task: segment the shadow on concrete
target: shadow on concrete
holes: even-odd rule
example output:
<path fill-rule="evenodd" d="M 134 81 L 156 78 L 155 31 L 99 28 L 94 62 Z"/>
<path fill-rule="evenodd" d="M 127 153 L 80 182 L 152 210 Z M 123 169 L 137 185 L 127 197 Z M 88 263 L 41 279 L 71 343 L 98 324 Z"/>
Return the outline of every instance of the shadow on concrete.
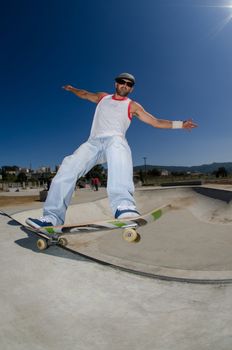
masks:
<path fill-rule="evenodd" d="M 25 227 L 21 225 L 20 230 L 27 235 L 27 237 L 15 241 L 16 244 L 25 249 L 28 249 L 36 253 L 40 254 L 44 254 L 53 256 L 57 256 L 63 258 L 75 260 L 91 261 L 77 254 L 75 254 L 69 250 L 68 250 L 64 247 L 63 247 L 56 245 L 52 245 L 48 247 L 50 248 L 41 251 L 37 248 L 36 243 L 38 239 L 38 238 L 35 234 Z"/>

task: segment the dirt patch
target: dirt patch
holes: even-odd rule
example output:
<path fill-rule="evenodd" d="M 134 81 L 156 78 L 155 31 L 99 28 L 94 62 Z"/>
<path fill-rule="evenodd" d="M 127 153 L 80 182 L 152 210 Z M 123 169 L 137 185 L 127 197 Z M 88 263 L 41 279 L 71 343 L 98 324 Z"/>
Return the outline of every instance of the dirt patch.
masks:
<path fill-rule="evenodd" d="M 10 197 L 4 196 L 0 196 L 0 208 L 11 206 L 19 205 L 22 204 L 26 204 L 30 203 L 39 202 L 39 196 L 8 196 Z"/>

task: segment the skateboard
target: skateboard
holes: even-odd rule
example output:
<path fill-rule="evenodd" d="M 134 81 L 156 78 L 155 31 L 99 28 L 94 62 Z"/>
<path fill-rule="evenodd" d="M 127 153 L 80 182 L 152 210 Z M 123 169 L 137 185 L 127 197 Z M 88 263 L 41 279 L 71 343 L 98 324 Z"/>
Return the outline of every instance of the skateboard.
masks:
<path fill-rule="evenodd" d="M 64 246 L 68 243 L 66 238 L 64 237 L 60 237 L 60 235 L 55 233 L 54 234 L 50 234 L 45 232 L 43 232 L 27 225 L 24 225 L 13 217 L 7 213 L 1 210 L 0 211 L 0 215 L 1 215 L 5 216 L 14 221 L 19 225 L 24 228 L 37 235 L 38 236 L 37 245 L 37 246 L 39 250 L 43 250 L 47 248 L 51 245 L 60 245 Z"/>
<path fill-rule="evenodd" d="M 139 242 L 141 237 L 137 230 L 140 227 L 157 220 L 165 213 L 173 207 L 170 204 L 157 208 L 150 212 L 144 215 L 139 216 L 135 218 L 130 218 L 122 220 L 117 219 L 98 222 L 74 225 L 52 226 L 43 227 L 39 229 L 36 229 L 29 226 L 24 226 L 39 237 L 37 241 L 37 249 L 42 250 L 47 249 L 49 246 L 54 245 L 66 246 L 68 243 L 68 239 L 64 236 L 68 234 L 78 234 L 119 229 L 123 230 L 122 231 L 122 238 L 129 243 L 134 242 Z"/>

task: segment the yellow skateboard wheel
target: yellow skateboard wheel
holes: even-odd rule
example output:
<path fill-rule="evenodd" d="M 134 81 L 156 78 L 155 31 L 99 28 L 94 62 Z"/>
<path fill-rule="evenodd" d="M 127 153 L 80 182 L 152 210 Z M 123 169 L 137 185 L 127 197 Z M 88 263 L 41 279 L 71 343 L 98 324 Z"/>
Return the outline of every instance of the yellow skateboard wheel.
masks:
<path fill-rule="evenodd" d="M 134 242 L 138 241 L 140 237 L 136 230 L 137 229 L 131 228 L 125 228 L 123 232 L 123 239 L 127 241 L 128 242 Z"/>
<path fill-rule="evenodd" d="M 46 241 L 47 240 L 45 240 L 41 238 L 37 240 L 37 248 L 42 251 L 43 250 L 47 249 L 48 245 Z"/>
<path fill-rule="evenodd" d="M 67 246 L 68 242 L 68 240 L 66 238 L 62 237 L 60 239 L 59 237 L 58 243 L 62 246 Z"/>

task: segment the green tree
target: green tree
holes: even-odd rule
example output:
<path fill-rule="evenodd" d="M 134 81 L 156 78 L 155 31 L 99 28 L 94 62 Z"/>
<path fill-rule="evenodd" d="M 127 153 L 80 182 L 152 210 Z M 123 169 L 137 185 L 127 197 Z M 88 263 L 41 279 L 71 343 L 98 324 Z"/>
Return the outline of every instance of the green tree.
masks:
<path fill-rule="evenodd" d="M 22 183 L 21 184 L 21 185 L 25 182 L 27 182 L 27 177 L 25 173 L 24 172 L 20 172 L 17 177 L 16 182 Z"/>
<path fill-rule="evenodd" d="M 161 175 L 161 171 L 159 169 L 155 168 L 151 169 L 153 170 L 148 171 L 148 175 L 150 175 L 156 177 L 160 176 Z"/>
<path fill-rule="evenodd" d="M 86 179 L 88 179 L 88 180 L 94 177 L 99 177 L 97 178 L 102 179 L 104 175 L 105 171 L 103 166 L 101 165 L 97 165 L 91 169 L 86 175 Z"/>
<path fill-rule="evenodd" d="M 219 167 L 217 171 L 213 172 L 214 176 L 215 174 L 217 178 L 222 177 L 227 177 L 228 175 L 228 173 L 226 169 L 224 168 L 226 167 Z"/>

